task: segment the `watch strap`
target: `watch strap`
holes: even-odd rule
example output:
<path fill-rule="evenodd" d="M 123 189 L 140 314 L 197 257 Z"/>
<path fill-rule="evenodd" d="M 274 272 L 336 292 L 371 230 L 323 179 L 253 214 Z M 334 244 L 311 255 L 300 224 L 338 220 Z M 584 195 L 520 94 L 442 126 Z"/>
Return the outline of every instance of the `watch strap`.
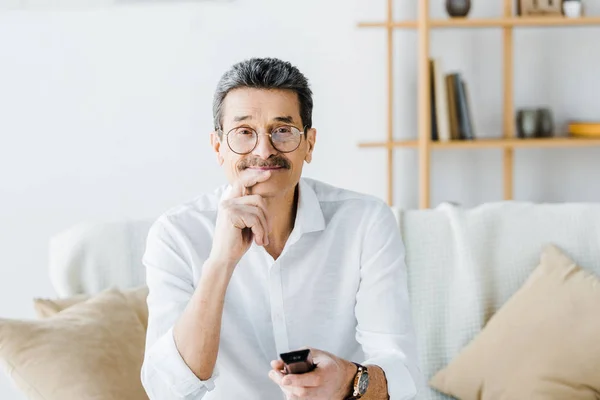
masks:
<path fill-rule="evenodd" d="M 367 367 L 364 366 L 355 362 L 351 362 L 357 367 L 357 372 L 354 379 L 353 386 L 353 394 L 345 400 L 357 400 L 361 398 L 362 396 L 363 395 L 359 393 L 358 387 L 361 375 L 364 373 L 368 373 Z"/>

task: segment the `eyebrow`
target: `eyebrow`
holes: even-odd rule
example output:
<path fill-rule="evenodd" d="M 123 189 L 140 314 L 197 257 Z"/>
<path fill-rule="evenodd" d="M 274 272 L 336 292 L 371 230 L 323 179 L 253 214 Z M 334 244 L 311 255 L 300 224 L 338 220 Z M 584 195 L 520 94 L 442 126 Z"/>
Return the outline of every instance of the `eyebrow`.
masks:
<path fill-rule="evenodd" d="M 279 122 L 282 122 L 291 124 L 295 121 L 294 120 L 292 116 L 278 116 L 280 117 L 276 117 L 272 120 Z M 248 115 L 244 115 L 246 116 L 237 116 L 233 118 L 234 122 L 239 122 L 247 120 L 252 119 L 252 116 Z"/>
<path fill-rule="evenodd" d="M 253 118 L 249 115 L 244 115 L 246 116 L 238 116 L 234 117 L 234 122 L 238 122 Z"/>
<path fill-rule="evenodd" d="M 290 124 L 294 122 L 294 120 L 292 116 L 285 116 L 283 117 L 275 117 L 274 120 L 279 122 L 290 123 Z"/>

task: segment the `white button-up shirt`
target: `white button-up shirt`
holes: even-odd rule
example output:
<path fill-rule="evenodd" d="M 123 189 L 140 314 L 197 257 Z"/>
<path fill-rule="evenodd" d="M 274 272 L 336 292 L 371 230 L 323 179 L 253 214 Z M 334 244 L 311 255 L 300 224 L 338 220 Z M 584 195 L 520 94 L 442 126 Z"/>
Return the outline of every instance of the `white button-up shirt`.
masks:
<path fill-rule="evenodd" d="M 173 326 L 190 300 L 202 274 L 202 267 L 210 252 L 219 202 L 229 186 L 223 186 L 210 195 L 202 195 L 161 215 L 149 231 L 143 262 L 147 270 L 149 321 L 142 381 L 151 400 L 185 399 L 222 400 L 242 399 L 246 400 L 285 399 L 282 391 L 268 376 L 271 360 L 279 358 L 279 354 L 307 346 L 327 351 L 349 361 L 380 366 L 386 374 L 390 400 L 414 398 L 421 377 L 417 362 L 416 345 L 408 297 L 404 247 L 396 221 L 390 208 L 382 201 L 373 197 L 337 188 L 304 177 L 299 184 L 299 200 L 294 227 L 279 258 L 275 261 L 263 247 L 252 245 L 236 267 L 227 290 L 224 305 L 220 343 L 215 369 L 210 379 L 202 381 L 189 369 L 178 352 L 173 339 Z"/>

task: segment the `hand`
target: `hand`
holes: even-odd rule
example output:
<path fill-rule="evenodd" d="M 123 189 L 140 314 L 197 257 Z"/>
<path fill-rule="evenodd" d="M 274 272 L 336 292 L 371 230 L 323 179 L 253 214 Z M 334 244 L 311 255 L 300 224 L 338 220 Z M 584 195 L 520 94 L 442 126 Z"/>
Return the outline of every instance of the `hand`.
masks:
<path fill-rule="evenodd" d="M 327 352 L 310 348 L 313 361 L 316 365 L 316 368 L 310 372 L 302 374 L 290 374 L 286 375 L 282 373 L 284 363 L 280 360 L 271 361 L 271 365 L 273 369 L 269 371 L 269 376 L 273 381 L 279 385 L 286 396 L 287 400 L 341 400 L 345 399 L 351 395 L 353 380 L 357 370 L 356 366 L 352 363 Z"/>
<path fill-rule="evenodd" d="M 270 171 L 257 172 L 245 170 L 241 178 L 232 185 L 232 189 L 219 205 L 212 247 L 209 259 L 233 268 L 249 248 L 253 240 L 260 246 L 268 245 L 269 241 L 268 236 L 271 230 L 267 214 L 265 201 L 260 195 L 248 195 L 248 189 L 257 184 L 268 180 L 271 175 Z"/>

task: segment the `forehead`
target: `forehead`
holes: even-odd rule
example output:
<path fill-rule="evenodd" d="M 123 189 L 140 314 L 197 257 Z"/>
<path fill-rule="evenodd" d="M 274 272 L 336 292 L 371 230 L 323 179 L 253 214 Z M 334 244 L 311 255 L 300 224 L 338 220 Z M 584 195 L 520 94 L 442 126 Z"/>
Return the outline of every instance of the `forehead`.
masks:
<path fill-rule="evenodd" d="M 229 92 L 225 98 L 223 110 L 223 122 L 225 126 L 234 123 L 235 119 L 241 117 L 250 117 L 245 120 L 259 123 L 267 123 L 278 117 L 291 116 L 294 122 L 298 124 L 301 122 L 298 96 L 293 90 L 267 89 L 245 88 L 238 88 Z"/>

